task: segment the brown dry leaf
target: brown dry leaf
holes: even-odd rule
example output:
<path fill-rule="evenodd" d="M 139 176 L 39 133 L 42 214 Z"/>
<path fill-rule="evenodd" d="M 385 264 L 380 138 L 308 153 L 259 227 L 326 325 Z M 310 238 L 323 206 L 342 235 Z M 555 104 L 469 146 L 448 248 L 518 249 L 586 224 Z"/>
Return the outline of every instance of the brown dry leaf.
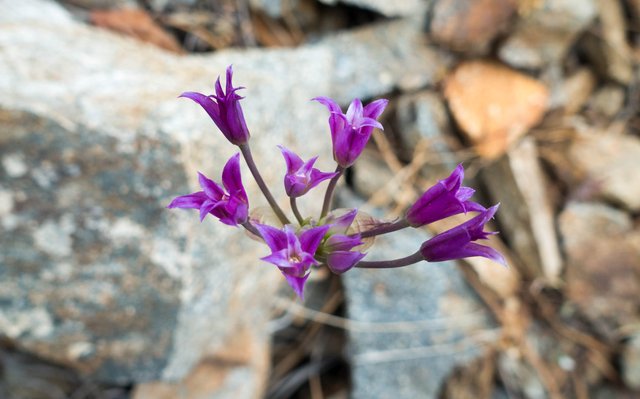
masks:
<path fill-rule="evenodd" d="M 169 34 L 160 26 L 143 10 L 131 8 L 123 8 L 123 9 L 92 11 L 90 15 L 90 20 L 94 25 L 130 36 L 172 52 L 182 54 L 183 50 L 175 38 Z"/>
<path fill-rule="evenodd" d="M 540 82 L 526 75 L 499 64 L 485 61 L 470 61 L 462 64 L 446 79 L 444 93 L 457 123 L 475 146 L 477 151 L 482 157 L 493 159 L 503 154 L 509 146 L 540 121 L 545 111 L 549 96 L 547 88 Z"/>

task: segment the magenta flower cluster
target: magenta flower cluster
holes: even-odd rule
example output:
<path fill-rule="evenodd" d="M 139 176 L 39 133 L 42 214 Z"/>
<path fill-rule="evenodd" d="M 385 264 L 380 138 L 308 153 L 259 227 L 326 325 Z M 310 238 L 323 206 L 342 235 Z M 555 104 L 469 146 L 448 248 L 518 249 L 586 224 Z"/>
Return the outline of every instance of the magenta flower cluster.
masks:
<path fill-rule="evenodd" d="M 241 150 L 229 159 L 223 169 L 220 185 L 199 172 L 198 177 L 201 190 L 190 194 L 177 197 L 169 204 L 169 208 L 199 209 L 201 222 L 208 214 L 218 218 L 222 223 L 233 226 L 241 226 L 264 241 L 271 253 L 261 259 L 276 266 L 299 297 L 303 297 L 305 283 L 314 267 L 327 266 L 332 272 L 340 274 L 354 268 L 391 268 L 407 266 L 422 261 L 434 262 L 478 256 L 484 257 L 505 265 L 504 257 L 496 249 L 476 243 L 495 233 L 485 231 L 484 226 L 496 213 L 498 205 L 488 208 L 470 200 L 475 190 L 462 186 L 464 171 L 461 164 L 450 175 L 427 190 L 407 211 L 404 218 L 392 223 L 379 223 L 360 231 L 353 225 L 359 213 L 356 209 L 340 212 L 331 210 L 333 194 L 336 184 L 346 169 L 353 165 L 362 152 L 375 128 L 384 129 L 378 120 L 389 102 L 383 98 L 364 106 L 359 99 L 353 100 L 345 114 L 335 101 L 326 97 L 313 98 L 328 109 L 330 134 L 333 145 L 333 157 L 337 165 L 334 172 L 323 172 L 314 167 L 317 156 L 306 161 L 283 145 L 279 147 L 285 162 L 284 187 L 296 222 L 291 222 L 275 199 L 262 178 L 253 158 L 249 144 L 250 136 L 240 103 L 241 97 L 236 92 L 243 87 L 234 87 L 232 81 L 232 67 L 228 66 L 224 90 L 218 77 L 215 86 L 215 94 L 208 95 L 188 91 L 180 95 L 198 103 L 208 114 L 229 142 L 237 146 Z M 416 252 L 400 259 L 368 261 L 364 260 L 363 239 L 407 228 L 417 228 L 454 215 L 469 212 L 477 213 L 471 219 L 424 242 Z M 280 222 L 277 226 L 266 225 L 250 218 L 248 198 L 241 179 L 240 162 L 241 154 L 256 182 Z M 304 217 L 298 209 L 297 200 L 324 181 L 328 181 L 321 212 L 318 217 Z"/>

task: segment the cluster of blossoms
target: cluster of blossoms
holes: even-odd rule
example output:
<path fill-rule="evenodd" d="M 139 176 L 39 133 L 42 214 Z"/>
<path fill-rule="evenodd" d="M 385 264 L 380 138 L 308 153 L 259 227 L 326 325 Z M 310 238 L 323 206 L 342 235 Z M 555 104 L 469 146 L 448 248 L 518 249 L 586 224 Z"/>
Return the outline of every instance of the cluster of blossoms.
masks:
<path fill-rule="evenodd" d="M 363 150 L 375 128 L 383 129 L 378 119 L 387 105 L 387 100 L 381 99 L 364 106 L 360 100 L 354 99 L 345 114 L 336 102 L 326 96 L 313 99 L 326 107 L 330 113 L 329 124 L 333 146 L 333 156 L 337 166 L 334 172 L 323 172 L 314 167 L 317 157 L 305 161 L 285 147 L 279 146 L 286 165 L 284 188 L 289 199 L 295 223 L 291 222 L 277 203 L 261 176 L 252 156 L 249 144 L 250 136 L 240 104 L 241 97 L 236 92 L 243 87 L 233 87 L 231 65 L 226 72 L 226 86 L 223 90 L 219 77 L 215 85 L 215 94 L 208 95 L 188 91 L 180 95 L 198 103 L 208 114 L 227 139 L 241 150 L 227 161 L 222 173 L 222 186 L 199 173 L 200 191 L 175 198 L 167 207 L 199 209 L 201 222 L 209 213 L 226 225 L 241 226 L 264 241 L 272 253 L 261 259 L 277 266 L 297 295 L 302 298 L 305 283 L 313 267 L 325 265 L 335 273 L 343 273 L 353 268 L 393 268 L 406 266 L 422 261 L 435 262 L 477 256 L 486 257 L 504 265 L 505 261 L 501 254 L 493 248 L 475 243 L 495 233 L 484 231 L 484 226 L 495 214 L 499 205 L 487 208 L 470 200 L 475 190 L 462 186 L 464 171 L 461 164 L 449 176 L 428 189 L 408 210 L 403 218 L 394 222 L 371 224 L 359 230 L 353 225 L 359 211 L 355 209 L 344 212 L 331 211 L 333 193 L 337 182 L 347 168 L 353 165 Z M 415 253 L 400 259 L 381 261 L 364 261 L 363 239 L 408 228 L 416 228 L 458 214 L 468 212 L 478 213 L 473 218 L 424 242 Z M 276 226 L 262 224 L 249 216 L 249 201 L 241 179 L 240 153 L 244 159 L 255 180 L 282 225 Z M 303 217 L 299 212 L 296 201 L 320 183 L 329 180 L 319 218 Z"/>

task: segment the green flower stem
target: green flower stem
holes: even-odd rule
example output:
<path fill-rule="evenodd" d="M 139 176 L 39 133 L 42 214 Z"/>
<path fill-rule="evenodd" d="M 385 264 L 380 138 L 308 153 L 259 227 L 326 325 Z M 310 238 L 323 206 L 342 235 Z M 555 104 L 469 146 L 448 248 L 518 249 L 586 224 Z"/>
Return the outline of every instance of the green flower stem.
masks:
<path fill-rule="evenodd" d="M 335 189 L 337 183 L 340 178 L 345 170 L 342 166 L 338 165 L 335 171 L 337 174 L 330 180 L 329 184 L 325 193 L 322 210 L 321 212 L 320 219 L 324 218 L 330 210 L 333 198 L 333 193 Z"/>
<path fill-rule="evenodd" d="M 248 143 L 238 145 L 248 166 L 257 184 L 281 223 L 285 225 L 290 223 L 289 219 L 286 216 L 275 200 L 260 174 L 253 159 Z"/>
<path fill-rule="evenodd" d="M 388 233 L 397 231 L 405 228 L 410 226 L 409 222 L 405 219 L 402 219 L 396 222 L 384 224 L 382 225 L 359 233 L 360 237 L 363 238 L 371 237 Z"/>
<path fill-rule="evenodd" d="M 291 208 L 298 222 L 301 226 L 304 224 L 304 219 L 298 209 L 296 199 L 295 197 L 290 197 L 290 202 Z"/>
<path fill-rule="evenodd" d="M 362 261 L 356 264 L 355 267 L 362 268 L 378 269 L 389 268 L 397 268 L 406 266 L 414 264 L 424 260 L 424 256 L 418 251 L 413 254 L 406 257 L 393 260 L 381 261 Z"/>

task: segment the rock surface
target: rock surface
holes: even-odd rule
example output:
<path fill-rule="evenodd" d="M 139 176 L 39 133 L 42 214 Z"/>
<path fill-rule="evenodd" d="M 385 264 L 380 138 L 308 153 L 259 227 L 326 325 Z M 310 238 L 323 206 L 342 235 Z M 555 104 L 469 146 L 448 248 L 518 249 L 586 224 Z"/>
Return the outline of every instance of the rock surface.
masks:
<path fill-rule="evenodd" d="M 505 29 L 511 18 L 515 14 L 517 3 L 513 0 L 441 0 L 434 3 L 430 26 L 430 37 L 439 43 L 455 51 L 471 52 L 476 54 L 486 52 L 492 41 L 497 35 Z"/>
<path fill-rule="evenodd" d="M 330 52 L 332 65 L 327 71 L 331 71 L 331 96 L 344 104 L 356 97 L 368 98 L 398 89 L 406 91 L 431 85 L 443 78 L 452 61 L 451 55 L 435 47 L 425 46 L 422 28 L 425 20 L 421 14 L 414 17 L 376 24 L 324 39 L 318 43 L 317 48 Z"/>
<path fill-rule="evenodd" d="M 400 143 L 400 155 L 402 159 L 410 161 L 417 146 L 423 139 L 428 142 L 430 153 L 429 167 L 424 168 L 425 174 L 444 174 L 454 169 L 457 164 L 457 158 L 453 155 L 450 144 L 452 129 L 449 117 L 443 99 L 436 91 L 425 90 L 420 92 L 404 95 L 398 99 L 395 122 L 398 127 L 396 134 Z"/>
<path fill-rule="evenodd" d="M 356 328 L 349 331 L 353 372 L 353 398 L 435 398 L 444 380 L 457 365 L 478 356 L 484 344 L 497 338 L 492 329 L 496 327 L 478 298 L 467 285 L 453 261 L 434 264 L 424 262 L 407 268 L 380 270 L 355 269 L 344 275 L 343 279 L 347 292 L 347 306 L 349 318 L 355 321 Z M 367 259 L 394 259 L 413 253 L 428 236 L 423 232 L 412 228 L 378 238 Z"/>
<path fill-rule="evenodd" d="M 638 318 L 640 283 L 637 278 L 640 268 L 640 231 L 634 228 L 631 218 L 623 212 L 598 203 L 570 203 L 559 217 L 559 228 L 567 259 L 566 270 L 567 292 L 569 300 L 577 306 L 579 310 L 585 314 L 600 334 L 610 339 L 615 339 L 615 330 L 621 326 L 633 324 Z"/>
<path fill-rule="evenodd" d="M 268 346 L 267 333 L 261 329 L 269 312 L 264 311 L 281 275 L 255 260 L 265 249 L 242 234 L 210 219 L 199 225 L 195 213 L 163 209 L 173 196 L 195 191 L 197 169 L 218 177 L 222 162 L 235 152 L 197 105 L 175 97 L 184 90 L 209 91 L 214 77 L 233 61 L 236 72 L 234 82 L 248 87 L 243 105 L 253 138 L 254 153 L 266 179 L 279 188 L 283 164 L 267 161 L 269 154 L 279 155 L 274 145 L 281 142 L 300 150 L 303 157 L 320 154 L 319 168 L 331 165 L 325 110 L 307 100 L 318 95 L 331 95 L 345 102 L 352 98 L 373 96 L 398 86 L 417 88 L 436 77 L 432 70 L 416 66 L 405 75 L 402 64 L 428 65 L 433 51 L 415 54 L 409 47 L 393 63 L 386 62 L 397 36 L 418 39 L 419 27 L 401 20 L 333 37 L 317 44 L 293 50 L 226 51 L 210 56 L 179 57 L 113 34 L 74 22 L 62 8 L 51 2 L 31 0 L 18 3 L 0 2 L 0 80 L 2 120 L 0 178 L 1 246 L 12 249 L 1 255 L 0 270 L 7 278 L 0 281 L 0 330 L 22 348 L 68 365 L 103 381 L 128 382 L 159 379 L 171 381 L 182 379 L 204 354 L 214 356 L 227 344 L 230 333 L 250 324 L 255 331 L 254 347 Z M 263 205 L 254 189 L 249 195 L 255 205 Z"/>
<path fill-rule="evenodd" d="M 523 12 L 521 17 L 516 24 L 514 31 L 499 50 L 499 56 L 501 60 L 515 67 L 524 68 L 540 68 L 553 63 L 559 63 L 569 48 L 573 44 L 580 32 L 586 29 L 596 16 L 597 8 L 594 0 L 543 0 L 529 2 L 532 6 Z"/>
<path fill-rule="evenodd" d="M 597 187 L 597 197 L 611 201 L 633 211 L 640 211 L 640 176 L 637 172 L 637 167 L 640 156 L 640 140 L 634 136 L 603 132 L 585 132 L 577 137 L 572 143 L 568 151 L 568 157 L 572 164 L 572 172 L 574 183 L 592 181 Z"/>
<path fill-rule="evenodd" d="M 480 155 L 487 158 L 497 158 L 506 151 L 508 147 L 516 141 L 541 119 L 546 109 L 549 94 L 547 88 L 537 80 L 502 65 L 485 61 L 469 61 L 460 65 L 446 78 L 444 92 L 455 120 L 476 148 Z"/>

